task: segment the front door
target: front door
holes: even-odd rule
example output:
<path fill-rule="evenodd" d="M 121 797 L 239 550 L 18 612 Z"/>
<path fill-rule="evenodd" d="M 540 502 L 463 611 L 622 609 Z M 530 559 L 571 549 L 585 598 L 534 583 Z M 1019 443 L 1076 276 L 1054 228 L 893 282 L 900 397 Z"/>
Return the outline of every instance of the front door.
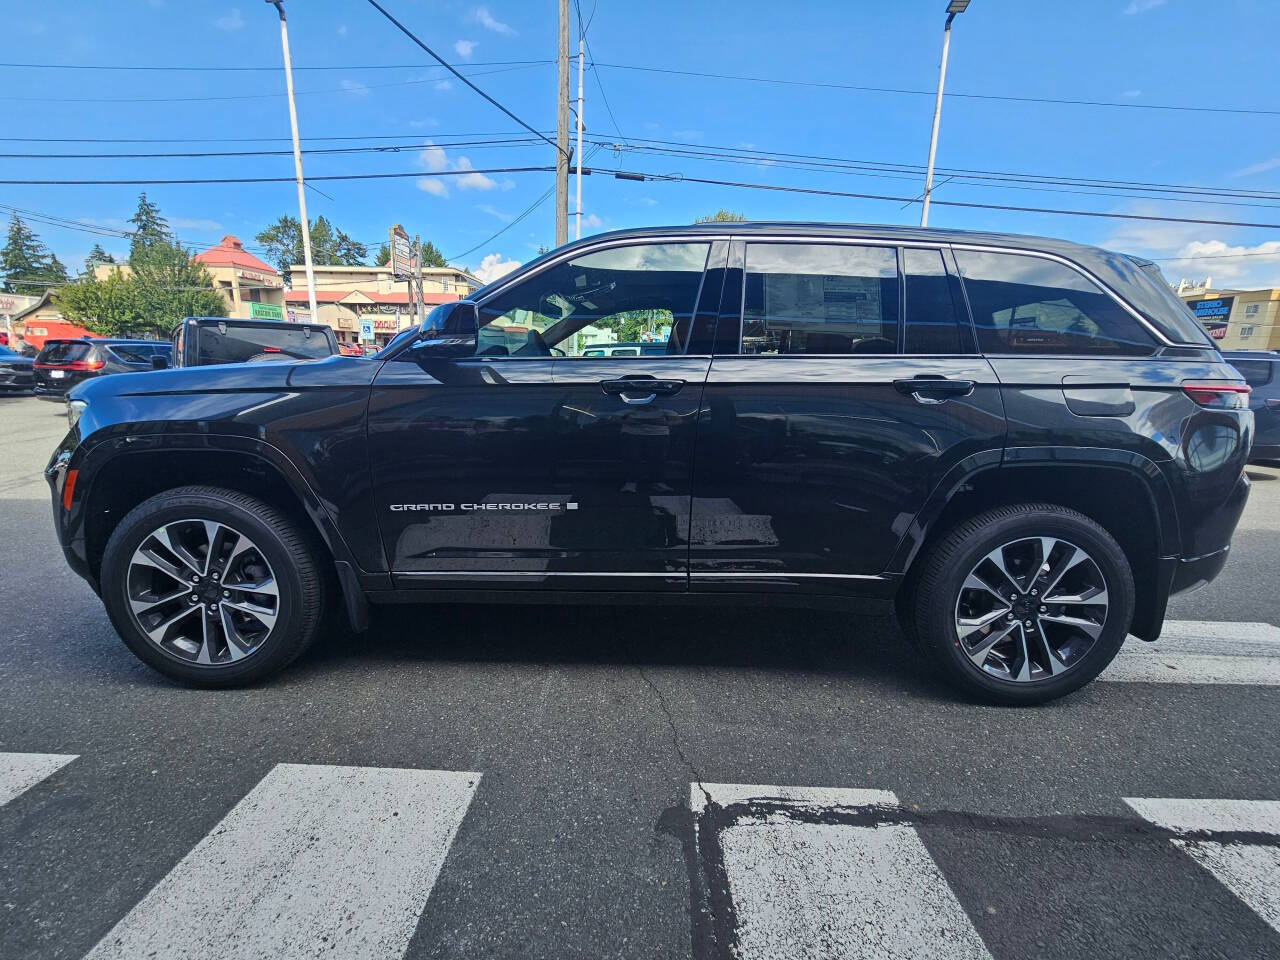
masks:
<path fill-rule="evenodd" d="M 699 429 L 691 556 L 692 589 L 744 591 L 767 581 L 773 587 L 808 593 L 878 593 L 887 567 L 934 487 L 961 461 L 998 463 L 1006 429 L 999 384 L 989 363 L 978 355 L 957 280 L 942 249 L 834 241 L 786 242 L 734 242 Z"/>
<path fill-rule="evenodd" d="M 595 589 L 686 589 L 694 433 L 710 355 L 691 356 L 686 352 L 711 244 L 700 242 L 610 244 L 545 264 L 505 285 L 479 303 L 479 334 L 475 356 L 454 360 L 416 360 L 412 350 L 385 365 L 375 381 L 369 421 L 374 484 L 388 560 L 397 586 Z"/>

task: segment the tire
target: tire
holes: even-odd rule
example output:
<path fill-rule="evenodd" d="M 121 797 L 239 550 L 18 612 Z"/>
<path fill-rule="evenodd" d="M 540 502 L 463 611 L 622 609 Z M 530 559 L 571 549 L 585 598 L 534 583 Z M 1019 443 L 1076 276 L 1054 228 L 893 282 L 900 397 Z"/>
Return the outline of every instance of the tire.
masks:
<path fill-rule="evenodd" d="M 1131 567 L 1122 549 L 1105 529 L 1085 515 L 1058 505 L 1033 503 L 996 508 L 964 522 L 942 536 L 923 559 L 910 603 L 914 611 L 914 637 L 943 676 L 957 688 L 986 702 L 1005 705 L 1029 705 L 1047 702 L 1072 692 L 1092 681 L 1116 656 L 1128 633 L 1134 612 L 1135 592 Z M 1012 588 L 1002 592 L 987 586 L 1000 581 L 1003 572 L 1013 572 Z M 1006 627 L 1010 634 L 984 654 L 983 645 Z M 1039 597 L 1030 593 L 1050 585 L 1051 578 L 1057 581 Z M 990 558 L 998 555 L 1002 562 L 994 567 Z M 992 625 L 970 629 L 984 620 Z"/>
<path fill-rule="evenodd" d="M 126 645 L 140 659 L 167 677 L 197 687 L 227 687 L 251 683 L 284 669 L 314 641 L 325 605 L 323 581 L 315 550 L 296 524 L 270 505 L 238 491 L 206 486 L 188 486 L 158 493 L 135 508 L 117 526 L 105 547 L 99 586 L 111 622 Z M 142 624 L 164 623 L 172 615 L 179 619 L 154 641 Z M 181 581 L 165 570 L 153 572 L 156 562 L 184 575 Z M 210 576 L 195 582 L 202 559 Z M 181 590 L 158 605 L 151 603 L 157 596 L 166 597 L 175 590 Z M 195 538 L 195 547 L 183 547 L 181 537 Z M 225 582 L 216 583 L 219 569 L 226 571 Z M 265 592 L 243 591 L 241 584 L 253 586 Z M 203 556 L 198 545 L 202 536 L 207 544 Z M 134 612 L 151 604 L 155 612 Z M 155 538 L 162 529 L 166 540 Z"/>

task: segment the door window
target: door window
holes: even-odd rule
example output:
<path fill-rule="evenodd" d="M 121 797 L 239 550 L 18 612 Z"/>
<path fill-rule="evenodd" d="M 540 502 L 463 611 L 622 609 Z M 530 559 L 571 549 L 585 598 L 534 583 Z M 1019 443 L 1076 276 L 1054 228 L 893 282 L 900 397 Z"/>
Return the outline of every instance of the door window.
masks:
<path fill-rule="evenodd" d="M 1228 362 L 1245 378 L 1247 384 L 1253 387 L 1261 387 L 1267 385 L 1271 380 L 1274 363 L 1267 360 L 1244 360 L 1228 358 Z"/>
<path fill-rule="evenodd" d="M 905 248 L 903 252 L 905 336 L 904 353 L 908 355 L 927 355 L 972 353 L 971 337 L 966 330 L 963 341 L 952 292 L 952 281 L 948 274 L 940 250 Z"/>
<path fill-rule="evenodd" d="M 898 337 L 899 287 L 896 249 L 840 244 L 748 244 L 746 255 L 741 354 L 805 354 L 812 355 L 897 353 Z"/>
<path fill-rule="evenodd" d="M 589 253 L 544 270 L 480 305 L 477 356 L 545 357 L 549 356 L 600 357 L 683 354 L 709 251 L 710 243 L 669 243 L 620 246 Z"/>
<path fill-rule="evenodd" d="M 1087 277 L 1065 265 L 1045 258 L 1016 254 L 959 250 L 955 252 L 982 351 L 989 354 L 1113 355 L 1148 355 L 1154 352 L 1155 342 L 1130 313 Z"/>

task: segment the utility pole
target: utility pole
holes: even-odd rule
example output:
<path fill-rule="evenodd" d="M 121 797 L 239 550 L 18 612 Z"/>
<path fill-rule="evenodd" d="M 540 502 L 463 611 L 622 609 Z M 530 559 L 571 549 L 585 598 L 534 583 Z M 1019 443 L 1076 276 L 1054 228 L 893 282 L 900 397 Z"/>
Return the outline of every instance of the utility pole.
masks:
<path fill-rule="evenodd" d="M 944 34 L 928 157 L 925 189 L 923 197 L 921 220 L 921 227 L 927 227 L 936 151 L 943 99 L 952 23 L 956 16 L 965 11 L 971 0 L 951 0 L 947 8 L 947 17 L 944 28 Z"/>
<path fill-rule="evenodd" d="M 318 318 L 311 244 L 305 198 L 305 190 L 296 110 L 285 12 L 282 0 L 265 0 L 275 6 L 279 15 L 289 111 L 290 118 L 300 219 L 311 322 L 318 322 Z"/>
<path fill-rule="evenodd" d="M 582 142 L 584 125 L 583 112 L 583 88 L 585 33 L 583 25 L 579 18 L 578 73 L 577 125 L 577 138 L 575 155 L 576 161 L 576 204 L 575 239 L 580 239 L 582 222 L 582 169 L 583 157 Z"/>
<path fill-rule="evenodd" d="M 416 326 L 420 326 L 425 317 L 425 294 L 423 284 L 423 263 L 422 250 L 419 235 L 415 235 L 415 254 L 417 289 L 417 298 L 414 318 Z"/>
<path fill-rule="evenodd" d="M 567 243 L 568 183 L 569 157 L 568 150 L 569 98 L 570 94 L 569 77 L 569 0 L 559 0 L 558 39 L 557 145 L 555 197 L 556 207 L 555 240 L 557 246 Z"/>

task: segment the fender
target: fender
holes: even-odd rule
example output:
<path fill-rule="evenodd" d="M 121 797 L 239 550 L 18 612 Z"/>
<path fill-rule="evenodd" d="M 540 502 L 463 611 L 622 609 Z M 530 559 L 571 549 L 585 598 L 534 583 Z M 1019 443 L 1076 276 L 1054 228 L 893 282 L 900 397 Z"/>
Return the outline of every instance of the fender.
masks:
<path fill-rule="evenodd" d="M 1007 448 L 1003 451 L 986 451 L 958 462 L 943 476 L 906 532 L 886 571 L 905 575 L 935 524 L 947 506 L 962 489 L 978 477 L 994 470 L 1015 470 L 1021 467 L 1087 467 L 1122 471 L 1140 480 L 1143 490 L 1147 493 L 1157 521 L 1156 540 L 1160 557 L 1177 556 L 1181 551 L 1178 520 L 1172 491 L 1165 475 L 1157 463 L 1135 452 L 1108 448 L 1043 446 Z"/>

